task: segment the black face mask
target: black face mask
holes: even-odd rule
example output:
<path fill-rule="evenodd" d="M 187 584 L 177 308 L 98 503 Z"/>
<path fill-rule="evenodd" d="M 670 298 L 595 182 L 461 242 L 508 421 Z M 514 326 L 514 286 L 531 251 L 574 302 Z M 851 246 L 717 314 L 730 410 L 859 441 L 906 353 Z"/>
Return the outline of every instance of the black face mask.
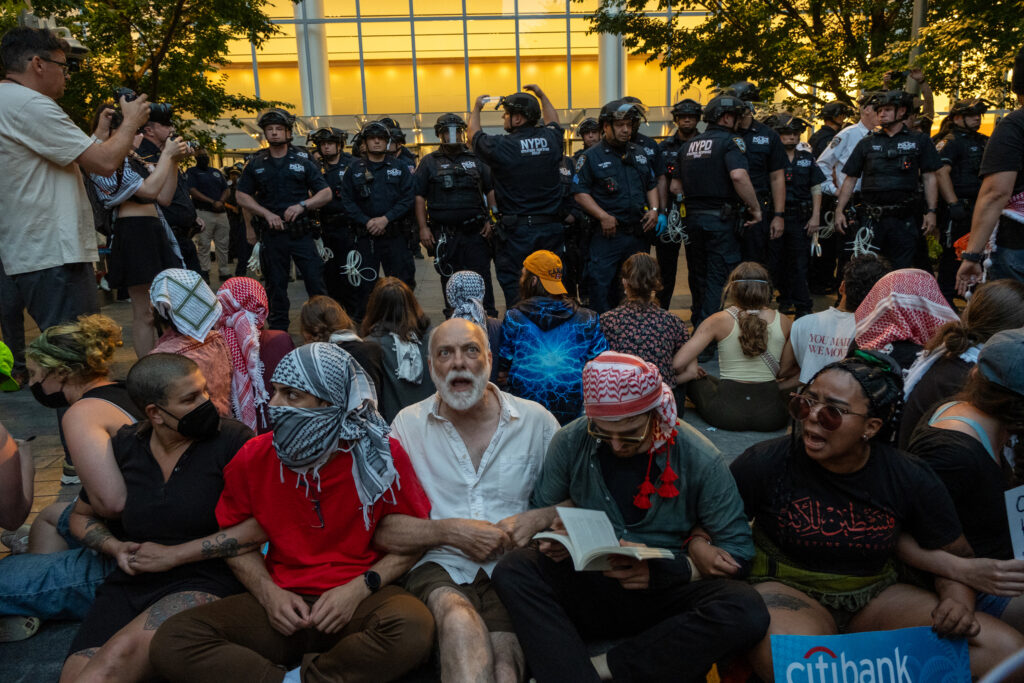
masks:
<path fill-rule="evenodd" d="M 212 401 L 208 400 L 198 406 L 179 418 L 160 406 L 157 407 L 178 420 L 176 431 L 184 437 L 195 440 L 206 440 L 216 435 L 219 431 L 220 417 Z"/>
<path fill-rule="evenodd" d="M 44 407 L 51 409 L 67 408 L 70 404 L 61 388 L 54 393 L 46 393 L 42 387 L 42 381 L 36 383 L 30 384 L 30 389 L 33 396 L 38 403 Z"/>

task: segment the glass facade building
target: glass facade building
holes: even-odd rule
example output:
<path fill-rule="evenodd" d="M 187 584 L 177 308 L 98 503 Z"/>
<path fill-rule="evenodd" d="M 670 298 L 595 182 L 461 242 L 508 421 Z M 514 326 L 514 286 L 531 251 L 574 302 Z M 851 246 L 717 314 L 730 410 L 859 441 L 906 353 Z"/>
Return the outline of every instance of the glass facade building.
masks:
<path fill-rule="evenodd" d="M 567 122 L 598 112 L 604 94 L 609 100 L 627 94 L 639 97 L 650 109 L 654 132 L 659 135 L 671 104 L 684 96 L 706 101 L 706 93 L 697 87 L 683 92 L 673 74 L 638 56 L 626 55 L 618 38 L 588 32 L 599 0 L 306 0 L 295 5 L 291 0 L 271 0 L 267 12 L 281 32 L 258 47 L 246 41 L 234 41 L 229 48 L 230 64 L 210 75 L 223 80 L 230 91 L 288 103 L 305 128 L 331 124 L 353 131 L 362 120 L 393 116 L 416 137 L 409 143 L 433 143 L 432 125 L 438 114 L 450 111 L 466 114 L 479 94 L 506 95 L 532 83 L 540 85 Z M 229 135 L 228 147 L 245 148 L 244 136 L 255 142 L 255 128 L 250 136 Z M 484 125 L 499 125 L 500 114 L 486 112 Z M 651 2 L 649 13 L 667 17 L 667 12 Z"/>

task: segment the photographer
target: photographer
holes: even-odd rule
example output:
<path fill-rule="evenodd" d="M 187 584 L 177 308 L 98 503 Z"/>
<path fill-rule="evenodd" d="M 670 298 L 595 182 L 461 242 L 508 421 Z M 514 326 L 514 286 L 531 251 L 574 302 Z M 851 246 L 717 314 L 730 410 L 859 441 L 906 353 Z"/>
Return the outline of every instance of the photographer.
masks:
<path fill-rule="evenodd" d="M 187 269 L 202 273 L 195 244 L 192 238 L 204 228 L 205 224 L 198 216 L 190 196 L 189 185 L 184 174 L 179 171 L 176 175 L 176 186 L 170 204 L 163 207 L 162 212 L 173 232 Z M 136 152 L 142 160 L 152 165 L 156 165 L 168 140 L 176 137 L 176 130 L 172 120 L 172 110 L 169 104 L 151 104 L 149 121 L 141 128 L 143 139 L 137 146 Z"/>
<path fill-rule="evenodd" d="M 72 63 L 68 44 L 49 31 L 18 27 L 6 32 L 0 42 L 0 55 L 6 75 L 0 85 L 0 153 L 6 172 L 0 175 L 0 242 L 3 246 L 3 267 L 0 271 L 0 296 L 6 302 L 22 301 L 40 330 L 98 310 L 93 263 L 98 260 L 92 212 L 79 169 L 104 175 L 117 171 L 132 146 L 133 131 L 145 123 L 150 111 L 144 94 L 134 102 L 122 103 L 125 127 L 100 145 L 80 130 L 54 100 L 62 96 Z M 15 359 L 14 375 L 25 377 L 23 344 L 11 346 Z"/>
<path fill-rule="evenodd" d="M 113 226 L 108 277 L 111 288 L 126 287 L 131 298 L 133 311 L 132 340 L 135 352 L 140 357 L 150 352 L 156 343 L 156 334 L 148 295 L 149 287 L 155 275 L 167 268 L 181 267 L 182 259 L 158 205 L 166 206 L 170 204 L 176 188 L 178 160 L 188 155 L 189 147 L 178 138 L 165 145 L 155 166 L 148 165 L 134 153 L 129 154 L 119 170 L 107 176 L 90 173 L 89 177 L 105 207 L 113 212 Z M 102 140 L 108 138 L 114 130 L 123 127 L 122 116 L 109 105 L 100 106 L 94 118 L 95 137 Z"/>

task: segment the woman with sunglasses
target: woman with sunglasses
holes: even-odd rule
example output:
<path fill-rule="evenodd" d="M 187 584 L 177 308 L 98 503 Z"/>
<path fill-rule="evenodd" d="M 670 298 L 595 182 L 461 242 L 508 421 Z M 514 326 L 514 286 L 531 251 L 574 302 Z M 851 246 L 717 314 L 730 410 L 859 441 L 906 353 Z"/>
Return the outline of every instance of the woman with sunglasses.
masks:
<path fill-rule="evenodd" d="M 795 423 L 792 434 L 751 447 L 730 466 L 752 525 L 756 552 L 749 578 L 767 605 L 772 618 L 768 634 L 749 655 L 754 671 L 766 681 L 772 681 L 771 634 L 822 635 L 928 626 L 944 637 L 969 637 L 972 674 L 978 677 L 1024 645 L 1024 636 L 986 614 L 974 614 L 974 592 L 962 584 L 941 577 L 934 580 L 934 592 L 899 582 L 893 562 L 900 533 L 907 533 L 926 549 L 943 549 L 958 555 L 970 555 L 953 503 L 938 477 L 924 463 L 892 448 L 885 441 L 902 396 L 900 369 L 884 355 L 864 352 L 821 369 L 801 393 L 793 395 L 788 407 Z"/>

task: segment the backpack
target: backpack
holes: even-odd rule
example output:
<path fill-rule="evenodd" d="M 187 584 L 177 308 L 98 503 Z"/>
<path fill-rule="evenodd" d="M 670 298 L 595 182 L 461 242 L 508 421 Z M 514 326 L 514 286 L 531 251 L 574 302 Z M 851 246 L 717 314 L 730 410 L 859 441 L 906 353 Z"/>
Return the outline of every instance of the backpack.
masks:
<path fill-rule="evenodd" d="M 112 235 L 113 219 L 113 210 L 105 207 L 98 193 L 96 185 L 91 181 L 87 172 L 81 169 L 85 190 L 92 210 L 94 221 L 96 231 L 108 238 Z M 118 172 L 118 183 L 120 186 L 121 178 L 123 175 L 123 167 Z"/>

